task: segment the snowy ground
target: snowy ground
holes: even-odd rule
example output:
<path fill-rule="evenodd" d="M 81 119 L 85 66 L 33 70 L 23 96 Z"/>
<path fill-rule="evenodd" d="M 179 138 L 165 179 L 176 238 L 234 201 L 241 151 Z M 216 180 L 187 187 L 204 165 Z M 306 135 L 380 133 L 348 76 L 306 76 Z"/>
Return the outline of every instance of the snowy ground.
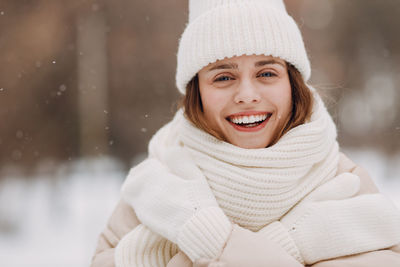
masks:
<path fill-rule="evenodd" d="M 14 176 L 9 176 L 0 181 L 0 258 L 2 267 L 38 266 L 43 267 L 72 267 L 89 266 L 90 258 L 94 251 L 98 236 L 105 225 L 108 217 L 118 199 L 120 186 L 125 176 L 120 167 L 116 162 L 109 159 L 82 161 L 60 167 L 56 176 L 43 175 L 29 178 Z"/>
<path fill-rule="evenodd" d="M 103 158 L 95 160 L 85 160 L 60 166 L 56 175 L 42 174 L 28 179 L 18 175 L 18 171 L 7 169 L 2 171 L 3 179 L 0 180 L 0 257 L 2 267 L 38 266 L 43 267 L 79 267 L 88 266 L 96 244 L 97 238 L 119 197 L 119 190 L 125 175 L 120 165 L 112 159 Z M 346 150 L 347 155 L 368 170 L 382 192 L 390 196 L 400 209 L 400 153 L 395 157 L 390 158 L 373 151 Z M 45 166 L 40 173 L 46 173 Z"/>

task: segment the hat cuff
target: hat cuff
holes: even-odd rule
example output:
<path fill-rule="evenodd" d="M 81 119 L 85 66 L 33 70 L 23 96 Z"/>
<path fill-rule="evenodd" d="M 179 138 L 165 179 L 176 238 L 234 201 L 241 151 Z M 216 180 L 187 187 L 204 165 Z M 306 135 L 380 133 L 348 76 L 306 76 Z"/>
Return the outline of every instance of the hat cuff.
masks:
<path fill-rule="evenodd" d="M 285 11 L 270 7 L 260 2 L 246 2 L 233 5 L 222 5 L 212 9 L 198 17 L 188 25 L 181 37 L 178 52 L 177 62 L 176 85 L 181 93 L 185 94 L 187 84 L 196 74 L 200 70 L 209 64 L 225 58 L 244 55 L 264 55 L 278 57 L 295 66 L 302 75 L 305 81 L 309 79 L 311 72 L 310 65 L 299 28 L 295 22 Z"/>

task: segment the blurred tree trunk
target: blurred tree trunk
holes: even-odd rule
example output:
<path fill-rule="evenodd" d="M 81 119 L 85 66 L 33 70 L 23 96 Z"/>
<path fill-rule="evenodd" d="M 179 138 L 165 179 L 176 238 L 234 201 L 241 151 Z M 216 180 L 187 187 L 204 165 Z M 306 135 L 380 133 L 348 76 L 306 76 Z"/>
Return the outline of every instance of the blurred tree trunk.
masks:
<path fill-rule="evenodd" d="M 107 51 L 106 46 L 107 42 L 105 16 L 102 10 L 94 10 L 92 8 L 86 12 L 80 12 L 77 18 L 77 40 L 78 74 L 78 91 L 79 105 L 80 127 L 80 153 L 84 156 L 89 156 L 106 154 L 108 145 L 107 139 L 108 127 L 108 94 L 107 89 L 108 85 L 107 72 Z"/>

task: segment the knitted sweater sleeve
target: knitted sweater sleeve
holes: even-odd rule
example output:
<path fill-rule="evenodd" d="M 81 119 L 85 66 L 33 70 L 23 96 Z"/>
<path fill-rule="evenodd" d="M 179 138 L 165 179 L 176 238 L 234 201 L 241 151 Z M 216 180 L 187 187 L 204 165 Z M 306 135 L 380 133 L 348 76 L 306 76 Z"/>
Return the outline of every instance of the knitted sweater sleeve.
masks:
<path fill-rule="evenodd" d="M 184 177 L 175 173 L 171 173 L 167 167 L 155 159 L 149 158 L 131 170 L 122 188 L 123 199 L 132 206 L 141 222 L 152 231 L 174 243 L 193 261 L 202 258 L 216 258 L 221 252 L 232 230 L 232 224 L 217 203 L 203 175 L 191 170 L 186 170 L 190 177 Z M 188 164 L 182 164 L 180 171 L 184 171 Z"/>
<path fill-rule="evenodd" d="M 92 267 L 144 267 L 148 266 L 159 267 L 165 267 L 169 262 L 178 252 L 177 246 L 171 242 L 152 232 L 140 223 L 133 209 L 124 201 L 120 200 L 113 212 L 104 230 L 99 237 L 98 244 L 90 265 Z"/>
<path fill-rule="evenodd" d="M 151 266 L 162 267 L 166 266 L 172 257 L 178 253 L 178 249 L 176 245 L 159 235 L 150 230 L 142 224 L 140 224 L 120 240 L 115 250 L 115 267 L 139 267 Z"/>

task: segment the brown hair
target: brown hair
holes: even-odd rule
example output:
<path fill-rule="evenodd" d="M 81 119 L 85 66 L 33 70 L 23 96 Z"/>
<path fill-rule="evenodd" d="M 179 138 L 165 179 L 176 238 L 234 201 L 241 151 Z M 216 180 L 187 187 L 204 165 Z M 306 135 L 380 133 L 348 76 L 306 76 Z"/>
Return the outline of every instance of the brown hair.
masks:
<path fill-rule="evenodd" d="M 312 93 L 305 83 L 299 71 L 291 64 L 287 64 L 287 69 L 291 87 L 292 101 L 292 110 L 291 115 L 284 124 L 284 125 L 276 134 L 273 138 L 270 146 L 274 144 L 288 131 L 293 128 L 306 122 L 311 116 L 313 101 Z M 198 75 L 197 75 L 186 85 L 186 95 L 183 96 L 181 100 L 180 106 L 184 108 L 184 113 L 187 119 L 193 123 L 194 125 L 221 140 L 226 141 L 226 139 L 219 133 L 210 127 L 209 126 L 205 118 L 203 111 L 203 107 L 200 94 Z"/>

